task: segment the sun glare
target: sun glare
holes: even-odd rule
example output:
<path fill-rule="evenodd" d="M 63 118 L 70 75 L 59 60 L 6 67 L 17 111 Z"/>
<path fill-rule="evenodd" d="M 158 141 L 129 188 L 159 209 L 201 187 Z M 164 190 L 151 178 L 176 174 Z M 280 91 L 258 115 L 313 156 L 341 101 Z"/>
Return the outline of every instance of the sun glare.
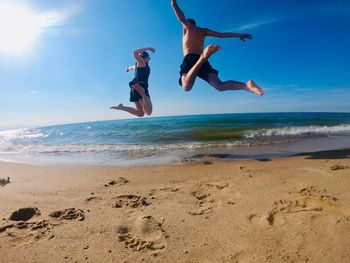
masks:
<path fill-rule="evenodd" d="M 0 3 L 0 55 L 24 55 L 34 48 L 45 28 L 54 26 L 66 18 L 57 12 L 53 12 L 39 13 L 35 11 L 30 7 L 21 2 L 14 3 L 13 2 Z"/>
<path fill-rule="evenodd" d="M 13 54 L 20 54 L 24 53 L 30 49 L 33 45 L 38 37 L 40 33 L 41 29 L 40 21 L 33 11 L 28 7 L 22 4 L 2 3 L 4 4 L 0 4 L 0 53 L 12 55 Z"/>

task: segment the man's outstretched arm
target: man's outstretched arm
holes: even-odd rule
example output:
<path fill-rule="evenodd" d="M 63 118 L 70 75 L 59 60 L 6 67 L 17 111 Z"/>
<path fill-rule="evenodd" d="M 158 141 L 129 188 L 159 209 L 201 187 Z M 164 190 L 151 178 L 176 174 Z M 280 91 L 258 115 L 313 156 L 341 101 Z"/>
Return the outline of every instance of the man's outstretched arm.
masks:
<path fill-rule="evenodd" d="M 186 27 L 190 26 L 191 24 L 187 21 L 183 12 L 178 5 L 176 0 L 171 0 L 171 4 L 175 13 L 176 16 L 179 21 Z"/>
<path fill-rule="evenodd" d="M 206 35 L 209 36 L 220 38 L 239 38 L 243 41 L 245 41 L 245 39 L 252 39 L 252 36 L 249 34 L 231 33 L 222 33 L 214 31 L 209 29 L 205 29 L 206 31 Z"/>

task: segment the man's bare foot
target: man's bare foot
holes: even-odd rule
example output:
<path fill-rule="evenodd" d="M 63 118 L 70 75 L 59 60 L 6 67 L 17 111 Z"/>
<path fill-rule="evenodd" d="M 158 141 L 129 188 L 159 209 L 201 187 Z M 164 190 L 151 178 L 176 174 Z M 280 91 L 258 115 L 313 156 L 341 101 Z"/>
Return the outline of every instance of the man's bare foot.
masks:
<path fill-rule="evenodd" d="M 110 107 L 110 109 L 120 110 L 124 107 L 122 103 L 118 104 L 120 105 Z"/>
<path fill-rule="evenodd" d="M 205 48 L 205 49 L 202 54 L 204 59 L 209 59 L 209 57 L 215 53 L 220 50 L 220 46 L 213 44 L 212 44 Z"/>
<path fill-rule="evenodd" d="M 246 83 L 247 87 L 247 91 L 257 94 L 261 96 L 263 96 L 265 92 L 252 80 L 250 80 Z"/>

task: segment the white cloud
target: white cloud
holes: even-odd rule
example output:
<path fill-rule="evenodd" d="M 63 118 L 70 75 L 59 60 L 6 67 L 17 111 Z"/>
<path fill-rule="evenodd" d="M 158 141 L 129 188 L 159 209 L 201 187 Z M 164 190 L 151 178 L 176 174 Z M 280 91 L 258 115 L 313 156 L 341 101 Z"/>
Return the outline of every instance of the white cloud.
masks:
<path fill-rule="evenodd" d="M 42 22 L 43 27 L 50 27 L 59 26 L 65 24 L 74 16 L 78 13 L 79 13 L 81 9 L 79 6 L 75 5 L 61 10 L 58 9 L 45 12 L 38 14 L 38 17 Z"/>
<path fill-rule="evenodd" d="M 277 19 L 273 19 L 269 20 L 265 20 L 249 23 L 242 25 L 237 28 L 237 30 L 241 31 L 246 30 L 248 30 L 260 27 L 266 25 L 268 25 L 280 21 Z"/>

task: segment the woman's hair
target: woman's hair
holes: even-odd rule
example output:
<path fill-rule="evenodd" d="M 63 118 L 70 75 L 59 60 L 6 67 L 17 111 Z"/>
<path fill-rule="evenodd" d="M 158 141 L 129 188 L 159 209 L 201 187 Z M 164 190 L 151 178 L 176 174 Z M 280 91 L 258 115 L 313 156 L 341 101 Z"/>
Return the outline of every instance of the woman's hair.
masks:
<path fill-rule="evenodd" d="M 145 51 L 143 51 L 140 55 L 141 57 L 145 59 L 145 58 L 149 57 L 149 53 L 148 53 Z"/>

